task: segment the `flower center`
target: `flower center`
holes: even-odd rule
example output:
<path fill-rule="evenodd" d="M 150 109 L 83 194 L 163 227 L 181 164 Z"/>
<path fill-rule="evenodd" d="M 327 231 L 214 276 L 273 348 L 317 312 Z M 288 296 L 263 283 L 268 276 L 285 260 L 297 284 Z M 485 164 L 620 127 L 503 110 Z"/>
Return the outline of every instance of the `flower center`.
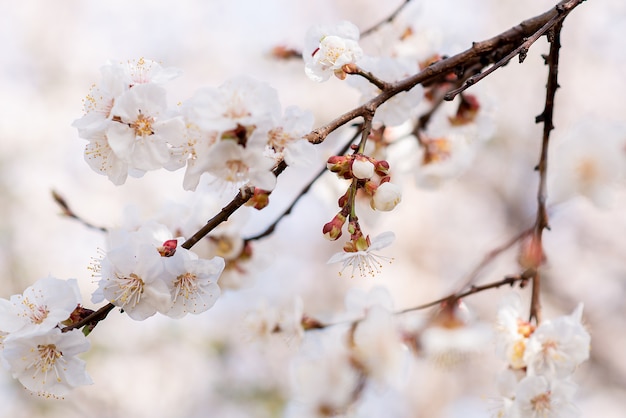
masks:
<path fill-rule="evenodd" d="M 290 136 L 284 132 L 283 127 L 277 127 L 277 128 L 270 130 L 268 134 L 268 144 L 277 152 L 281 152 L 290 141 Z"/>
<path fill-rule="evenodd" d="M 444 160 L 450 157 L 452 151 L 450 142 L 444 138 L 436 138 L 438 139 L 427 140 L 423 142 L 425 153 L 424 151 L 423 164 L 426 165 L 432 163 L 439 162 Z"/>
<path fill-rule="evenodd" d="M 537 396 L 532 399 L 531 400 L 532 409 L 537 412 L 545 413 L 550 411 L 550 390 Z"/>
<path fill-rule="evenodd" d="M 143 280 L 135 274 L 133 272 L 129 277 L 119 278 L 117 279 L 118 289 L 115 293 L 119 295 L 114 302 L 119 302 L 122 308 L 128 304 L 135 307 L 140 301 L 144 286 Z"/>
<path fill-rule="evenodd" d="M 56 345 L 52 344 L 45 345 L 37 345 L 37 357 L 30 367 L 35 367 L 35 377 L 40 373 L 43 374 L 43 382 L 45 383 L 49 371 L 54 370 L 58 382 L 62 381 L 56 368 L 56 363 L 62 356 L 62 352 L 58 351 Z"/>
<path fill-rule="evenodd" d="M 195 274 L 187 272 L 177 277 L 174 283 L 176 288 L 176 293 L 174 297 L 175 302 L 177 298 L 181 294 L 185 299 L 189 299 L 190 295 L 197 293 L 197 277 Z"/>
<path fill-rule="evenodd" d="M 241 160 L 228 160 L 225 164 L 228 173 L 225 178 L 227 181 L 235 183 L 244 182 L 247 180 L 247 174 L 249 167 Z"/>
<path fill-rule="evenodd" d="M 154 132 L 151 125 L 155 122 L 153 117 L 148 117 L 144 115 L 140 112 L 136 120 L 131 124 L 131 128 L 133 128 L 136 136 L 140 136 L 142 137 L 149 136 L 154 134 Z"/>
<path fill-rule="evenodd" d="M 25 306 L 27 310 L 27 315 L 31 321 L 36 324 L 40 324 L 48 317 L 49 311 L 46 306 L 42 306 L 31 302 L 28 298 L 23 298 L 22 302 Z"/>

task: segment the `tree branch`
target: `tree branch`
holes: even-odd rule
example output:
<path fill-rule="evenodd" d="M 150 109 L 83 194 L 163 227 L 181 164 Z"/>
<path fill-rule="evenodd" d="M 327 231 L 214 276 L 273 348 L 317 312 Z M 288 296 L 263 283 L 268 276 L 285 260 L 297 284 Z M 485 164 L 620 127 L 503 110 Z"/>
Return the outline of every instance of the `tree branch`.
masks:
<path fill-rule="evenodd" d="M 562 21 L 559 21 L 554 27 L 550 37 L 550 50 L 547 60 L 549 71 L 546 92 L 545 106 L 543 111 L 536 119 L 537 123 L 543 122 L 543 133 L 541 151 L 539 162 L 536 168 L 539 173 L 539 183 L 537 195 L 537 215 L 534 230 L 534 236 L 543 253 L 542 242 L 542 234 L 544 229 L 549 228 L 549 222 L 546 208 L 547 192 L 547 185 L 548 153 L 550 134 L 554 127 L 553 121 L 554 103 L 555 96 L 558 86 L 558 70 L 560 45 L 560 34 L 562 27 Z M 541 275 L 538 270 L 533 279 L 530 312 L 530 320 L 534 319 L 537 323 L 541 323 L 541 312 L 540 291 Z"/>

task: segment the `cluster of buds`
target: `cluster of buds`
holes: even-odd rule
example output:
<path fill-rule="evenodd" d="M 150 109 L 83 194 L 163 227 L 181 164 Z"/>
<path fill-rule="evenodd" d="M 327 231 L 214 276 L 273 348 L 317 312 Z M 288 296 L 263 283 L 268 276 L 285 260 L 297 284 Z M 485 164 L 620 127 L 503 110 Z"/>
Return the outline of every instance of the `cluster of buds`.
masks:
<path fill-rule="evenodd" d="M 331 156 L 327 162 L 328 169 L 336 174 L 341 178 L 352 181 L 346 193 L 339 198 L 338 203 L 340 210 L 331 221 L 325 224 L 323 228 L 323 235 L 330 240 L 336 240 L 341 236 L 344 224 L 348 221 L 347 231 L 350 235 L 350 240 L 346 242 L 341 253 L 335 254 L 328 263 L 342 262 L 345 267 L 352 265 L 353 271 L 358 267 L 362 274 L 368 272 L 371 276 L 380 271 L 380 260 L 385 258 L 373 252 L 390 245 L 394 238 L 393 232 L 384 233 L 373 239 L 363 233 L 359 224 L 355 209 L 355 200 L 358 190 L 362 189 L 371 197 L 370 204 L 373 210 L 390 211 L 401 201 L 400 187 L 390 182 L 389 169 L 389 163 L 383 160 L 378 160 L 360 153 L 356 153 L 348 156 Z"/>
<path fill-rule="evenodd" d="M 385 211 L 392 211 L 401 200 L 401 192 L 399 186 L 390 182 L 389 165 L 387 161 L 383 160 L 377 160 L 371 157 L 360 154 L 355 154 L 347 156 L 333 156 L 328 159 L 327 163 L 327 167 L 330 171 L 335 173 L 341 178 L 345 179 L 356 180 L 357 184 L 357 188 L 363 189 L 371 198 L 370 205 L 374 210 Z M 343 210 L 349 203 L 349 191 L 339 199 L 339 205 Z"/>

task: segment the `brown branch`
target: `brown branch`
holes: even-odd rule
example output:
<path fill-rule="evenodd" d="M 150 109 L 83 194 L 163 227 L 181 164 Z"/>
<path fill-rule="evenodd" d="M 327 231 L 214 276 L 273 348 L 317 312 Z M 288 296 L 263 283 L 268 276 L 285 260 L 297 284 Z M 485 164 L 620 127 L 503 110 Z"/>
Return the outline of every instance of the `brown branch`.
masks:
<path fill-rule="evenodd" d="M 405 0 L 399 7 L 386 18 L 368 29 L 361 32 L 361 37 L 365 37 L 369 35 L 374 32 L 383 25 L 387 23 L 391 23 L 397 16 L 408 4 L 412 0 Z"/>
<path fill-rule="evenodd" d="M 419 305 L 394 312 L 394 316 L 429 308 L 437 306 L 447 301 L 456 300 L 491 289 L 498 288 L 505 285 L 514 286 L 518 281 L 523 288 L 531 278 L 526 274 L 514 276 L 508 276 L 498 281 L 479 286 L 472 286 L 466 291 L 459 293 L 453 293 L 449 295 L 430 302 Z M 322 329 L 338 325 L 357 324 L 366 318 L 359 318 L 357 319 L 325 324 L 305 315 L 302 320 L 305 326 L 305 330 Z"/>
<path fill-rule="evenodd" d="M 376 110 L 380 105 L 401 92 L 410 90 L 418 84 L 426 84 L 432 82 L 452 72 L 462 74 L 464 68 L 470 68 L 479 63 L 486 65 L 497 62 L 526 39 L 534 34 L 550 21 L 557 22 L 559 16 L 566 15 L 585 0 L 563 0 L 556 6 L 542 14 L 524 21 L 512 28 L 496 36 L 484 41 L 473 43 L 471 48 L 453 56 L 434 63 L 418 73 L 401 81 L 391 84 L 391 87 L 361 106 L 343 114 L 327 124 L 309 133 L 304 138 L 315 144 L 322 143 L 330 133 L 354 119 L 365 114 L 370 109 Z"/>
<path fill-rule="evenodd" d="M 525 60 L 529 48 L 542 36 L 549 30 L 552 29 L 557 22 L 561 22 L 565 18 L 566 14 L 555 16 L 531 36 L 527 40 L 504 57 L 486 70 L 467 79 L 461 87 L 452 90 L 445 94 L 444 100 L 449 101 L 453 100 L 457 95 L 475 84 L 485 78 L 499 68 L 500 68 L 507 64 L 511 59 L 517 55 L 519 55 L 519 62 L 521 63 Z"/>
<path fill-rule="evenodd" d="M 95 225 L 85 220 L 74 212 L 70 207 L 66 200 L 58 193 L 54 190 L 51 191 L 54 200 L 60 207 L 62 210 L 62 215 L 73 219 L 79 222 L 85 226 L 91 229 L 95 229 L 103 232 L 107 232 L 107 228 Z"/>
<path fill-rule="evenodd" d="M 477 286 L 472 285 L 468 290 L 460 293 L 454 293 L 442 298 L 420 305 L 394 312 L 397 314 L 403 314 L 436 306 L 444 302 L 452 299 L 457 300 L 487 290 L 507 285 L 512 286 L 519 281 L 522 288 L 530 278 L 527 275 L 523 274 L 522 275 L 508 276 L 501 280 L 483 285 Z"/>
<path fill-rule="evenodd" d="M 539 173 L 539 184 L 537 194 L 537 215 L 534 230 L 534 238 L 542 249 L 542 234 L 544 229 L 549 229 L 549 221 L 546 208 L 547 192 L 548 151 L 550 139 L 550 133 L 554 128 L 553 119 L 555 94 L 558 87 L 558 70 L 560 45 L 560 34 L 562 27 L 562 21 L 559 21 L 553 29 L 550 35 L 550 51 L 546 61 L 549 67 L 548 82 L 547 80 L 545 106 L 543 112 L 536 119 L 537 124 L 543 122 L 543 133 L 541 151 L 539 162 L 536 168 Z M 533 278 L 533 282 L 530 309 L 530 320 L 534 319 L 537 323 L 541 323 L 541 311 L 540 292 L 541 274 L 538 270 Z"/>
<path fill-rule="evenodd" d="M 92 313 L 83 319 L 71 325 L 66 326 L 62 328 L 62 332 L 66 332 L 74 329 L 78 329 L 84 326 L 95 326 L 99 322 L 105 319 L 110 311 L 116 306 L 108 302 L 108 304 L 102 307 L 96 311 Z"/>

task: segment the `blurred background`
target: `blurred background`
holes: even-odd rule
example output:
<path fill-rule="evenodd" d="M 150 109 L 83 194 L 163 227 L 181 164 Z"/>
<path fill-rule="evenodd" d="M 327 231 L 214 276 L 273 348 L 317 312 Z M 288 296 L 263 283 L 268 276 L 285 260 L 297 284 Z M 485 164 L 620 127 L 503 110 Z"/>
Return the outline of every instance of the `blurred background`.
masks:
<path fill-rule="evenodd" d="M 336 212 L 336 198 L 343 192 L 333 176 L 323 177 L 270 237 L 256 247 L 270 262 L 256 273 L 253 287 L 225 293 L 210 312 L 176 321 L 159 316 L 138 323 L 115 311 L 91 334 L 92 349 L 83 356 L 95 384 L 75 391 L 64 400 L 48 400 L 29 393 L 6 372 L 0 373 L 0 417 L 280 417 L 290 392 L 288 360 L 298 349 L 297 341 L 258 342 L 247 337 L 244 325 L 248 312 L 288 303 L 301 296 L 306 314 L 330 321 L 341 310 L 348 289 L 384 286 L 391 292 L 396 310 L 414 306 L 444 296 L 490 252 L 533 222 L 537 179 L 533 169 L 539 156 L 541 127 L 533 121 L 543 108 L 547 70 L 540 55 L 548 50 L 543 38 L 531 50 L 523 66 L 513 61 L 471 89 L 491 105 L 496 134 L 477 154 L 471 167 L 461 176 L 434 190 L 418 188 L 412 173 L 396 177 L 404 189 L 403 202 L 393 211 L 365 221 L 371 234 L 393 229 L 398 239 L 383 253 L 395 259 L 377 278 L 337 277 L 338 266 L 326 266 L 326 261 L 342 244 L 324 241 L 320 229 Z M 147 219 L 155 217 L 165 204 L 190 201 L 191 193 L 182 190 L 183 172 L 151 172 L 118 188 L 90 169 L 82 158 L 85 144 L 70 123 L 82 116 L 82 100 L 100 76 L 99 69 L 107 60 L 152 59 L 185 72 L 167 86 L 171 104 L 186 100 L 198 87 L 215 86 L 236 75 L 248 74 L 277 88 L 283 106 L 296 105 L 314 112 L 317 127 L 357 105 L 358 92 L 336 78 L 320 85 L 307 79 L 300 60 L 278 61 L 269 53 L 277 44 L 300 49 L 307 29 L 314 24 L 348 20 L 365 30 L 392 12 L 401 1 L 341 0 L 308 2 L 281 0 L 146 1 L 76 0 L 63 2 L 0 2 L 0 217 L 0 297 L 9 298 L 42 277 L 77 278 L 87 307 L 95 284 L 87 267 L 105 244 L 103 234 L 62 217 L 50 194 L 56 189 L 85 220 L 107 227 L 121 225 L 130 206 Z M 544 234 L 547 256 L 544 302 L 546 318 L 570 313 L 579 302 L 585 303 L 585 320 L 592 336 L 592 358 L 574 375 L 581 388 L 577 400 L 583 416 L 621 417 L 626 407 L 626 310 L 623 303 L 626 287 L 626 194 L 618 184 L 611 207 L 600 209 L 581 197 L 552 212 L 551 228 Z M 624 122 L 626 3 L 620 0 L 592 0 L 580 6 L 565 20 L 555 115 L 555 143 L 581 120 L 597 123 Z M 444 0 L 414 0 L 398 18 L 419 32 L 425 48 L 451 55 L 548 9 L 553 1 Z M 409 392 L 411 417 L 490 417 L 489 399 L 497 395 L 495 376 L 503 366 L 488 346 L 483 353 L 453 368 L 441 369 L 426 361 L 420 364 Z M 249 236 L 269 225 L 318 168 L 288 171 L 280 178 L 270 206 L 249 218 L 243 234 Z M 498 303 L 507 288 L 469 297 L 466 303 L 479 319 L 492 324 Z M 497 259 L 480 277 L 481 282 L 495 281 L 518 270 L 514 248 Z M 319 165 L 352 134 L 347 128 L 330 137 L 320 148 Z M 376 54 L 376 42 L 369 42 L 365 53 Z M 211 206 L 206 219 L 216 214 Z"/>

